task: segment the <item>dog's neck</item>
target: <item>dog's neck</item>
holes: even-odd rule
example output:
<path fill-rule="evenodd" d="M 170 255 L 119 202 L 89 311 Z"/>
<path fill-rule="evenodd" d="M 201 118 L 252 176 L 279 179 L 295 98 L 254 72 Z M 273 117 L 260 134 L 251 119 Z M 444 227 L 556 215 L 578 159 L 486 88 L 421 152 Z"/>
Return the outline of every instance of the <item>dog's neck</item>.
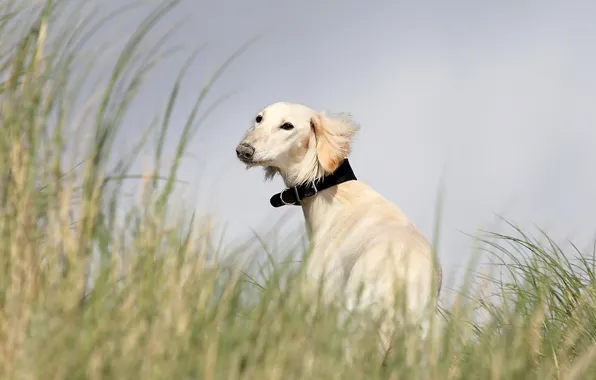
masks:
<path fill-rule="evenodd" d="M 301 162 L 292 166 L 288 167 L 283 170 L 278 169 L 278 173 L 282 178 L 284 183 L 287 188 L 291 188 L 297 186 L 318 181 L 327 174 L 319 162 L 316 155 L 314 155 L 307 153 L 304 157 Z"/>

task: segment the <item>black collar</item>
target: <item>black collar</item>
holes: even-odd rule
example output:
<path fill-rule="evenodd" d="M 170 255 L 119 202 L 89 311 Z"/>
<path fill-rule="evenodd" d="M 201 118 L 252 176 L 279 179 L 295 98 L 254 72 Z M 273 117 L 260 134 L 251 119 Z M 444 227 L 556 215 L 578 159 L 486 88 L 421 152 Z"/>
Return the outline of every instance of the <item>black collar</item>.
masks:
<path fill-rule="evenodd" d="M 270 198 L 270 202 L 273 207 L 280 207 L 284 205 L 301 205 L 301 201 L 305 198 L 313 196 L 319 192 L 344 182 L 346 182 L 357 179 L 351 167 L 347 158 L 346 158 L 335 171 L 331 174 L 318 179 L 313 183 L 305 184 L 285 189 L 281 192 L 274 195 Z"/>

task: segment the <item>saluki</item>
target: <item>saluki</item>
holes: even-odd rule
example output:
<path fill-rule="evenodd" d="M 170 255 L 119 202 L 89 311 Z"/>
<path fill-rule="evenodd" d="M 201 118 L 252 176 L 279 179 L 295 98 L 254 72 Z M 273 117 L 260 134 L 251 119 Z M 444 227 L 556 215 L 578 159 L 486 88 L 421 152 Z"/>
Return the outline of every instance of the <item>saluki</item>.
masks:
<path fill-rule="evenodd" d="M 271 206 L 298 205 L 302 207 L 312 248 L 307 259 L 306 272 L 314 289 L 318 289 L 319 281 L 323 281 L 323 296 L 327 301 L 343 295 L 349 307 L 360 310 L 384 312 L 379 330 L 380 346 L 385 355 L 388 351 L 399 319 L 395 306 L 396 298 L 405 298 L 406 315 L 421 328 L 422 336 L 426 335 L 428 323 L 427 313 L 435 308 L 442 281 L 442 267 L 435 261 L 430 244 L 401 210 L 356 177 L 348 160 L 353 138 L 359 127 L 349 116 L 326 114 L 297 103 L 279 102 L 266 107 L 256 114 L 250 127 L 236 149 L 237 158 L 249 168 L 257 166 L 264 168 L 266 180 L 280 175 L 287 188 L 270 198 Z M 403 291 L 397 297 L 397 289 Z M 387 172 L 389 167 L 381 167 Z"/>

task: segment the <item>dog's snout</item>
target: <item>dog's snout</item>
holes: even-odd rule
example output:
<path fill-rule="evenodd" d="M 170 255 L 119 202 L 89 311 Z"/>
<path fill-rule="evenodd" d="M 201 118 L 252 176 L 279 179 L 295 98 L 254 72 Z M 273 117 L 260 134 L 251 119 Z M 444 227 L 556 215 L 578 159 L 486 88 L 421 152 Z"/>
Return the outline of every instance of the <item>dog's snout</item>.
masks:
<path fill-rule="evenodd" d="M 253 147 L 245 143 L 242 143 L 237 146 L 236 151 L 237 157 L 244 160 L 249 160 L 253 157 L 255 150 Z"/>

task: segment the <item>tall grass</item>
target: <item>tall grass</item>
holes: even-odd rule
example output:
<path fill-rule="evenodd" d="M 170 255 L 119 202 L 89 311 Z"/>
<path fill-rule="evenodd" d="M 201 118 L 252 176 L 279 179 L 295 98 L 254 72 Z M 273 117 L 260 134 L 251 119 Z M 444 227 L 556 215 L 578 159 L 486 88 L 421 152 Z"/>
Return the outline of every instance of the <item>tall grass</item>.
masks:
<path fill-rule="evenodd" d="M 295 290 L 301 265 L 272 267 L 264 281 L 254 280 L 240 268 L 218 262 L 219 248 L 202 217 L 170 216 L 180 160 L 203 117 L 211 110 L 203 105 L 208 91 L 220 70 L 200 92 L 179 137 L 173 157 L 165 158 L 164 144 L 187 64 L 182 69 L 157 122 L 148 126 L 145 137 L 156 136 L 157 145 L 152 146 L 154 170 L 137 174 L 131 169 L 139 150 L 147 148 L 149 138 L 144 138 L 121 158 L 113 147 L 120 128 L 148 73 L 168 54 L 162 49 L 166 35 L 145 54 L 140 51 L 150 31 L 179 1 L 168 1 L 147 16 L 130 38 L 108 74 L 81 104 L 80 97 L 96 69 L 86 58 L 89 38 L 116 14 L 61 27 L 67 3 L 50 1 L 24 6 L 22 2 L 5 2 L 0 7 L 0 128 L 0 375 L 2 379 L 372 379 L 596 379 L 595 252 L 565 252 L 544 234 L 537 240 L 512 226 L 511 235 L 484 234 L 481 246 L 498 261 L 497 274 L 470 277 L 461 288 L 460 294 L 441 310 L 441 319 L 428 342 L 418 342 L 412 330 L 399 330 L 385 368 L 378 366 L 373 322 L 356 334 L 337 322 L 340 309 L 304 300 Z M 123 202 L 123 181 L 137 181 L 140 190 L 132 204 Z M 347 335 L 358 348 L 347 362 L 343 343 Z M 81 160 L 66 158 L 83 145 Z M 165 174 L 159 171 L 166 161 L 172 163 Z"/>

